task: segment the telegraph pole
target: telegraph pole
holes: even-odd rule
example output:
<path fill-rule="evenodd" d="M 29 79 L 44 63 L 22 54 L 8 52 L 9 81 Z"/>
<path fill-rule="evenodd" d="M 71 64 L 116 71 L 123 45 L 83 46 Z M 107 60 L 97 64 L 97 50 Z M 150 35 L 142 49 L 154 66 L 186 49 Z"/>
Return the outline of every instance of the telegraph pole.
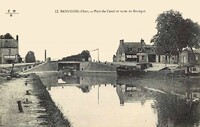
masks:
<path fill-rule="evenodd" d="M 44 62 L 46 62 L 46 49 L 45 51 L 45 55 Z"/>
<path fill-rule="evenodd" d="M 98 51 L 98 63 L 99 61 L 99 48 L 97 49 Z"/>
<path fill-rule="evenodd" d="M 97 52 L 98 57 L 97 55 L 98 59 L 97 57 L 99 63 L 99 48 L 92 50 L 88 50 L 91 51 L 97 51 Z"/>

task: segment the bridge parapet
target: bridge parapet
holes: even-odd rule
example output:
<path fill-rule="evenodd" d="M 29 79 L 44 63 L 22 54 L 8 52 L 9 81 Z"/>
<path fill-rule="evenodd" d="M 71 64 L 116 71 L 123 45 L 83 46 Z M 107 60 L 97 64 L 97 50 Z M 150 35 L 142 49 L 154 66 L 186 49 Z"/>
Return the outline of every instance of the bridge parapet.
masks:
<path fill-rule="evenodd" d="M 48 62 L 40 64 L 36 66 L 29 66 L 23 71 L 26 72 L 35 72 L 50 71 L 57 71 L 58 69 L 58 65 L 57 61 L 54 62 L 53 60 L 52 62 Z"/>

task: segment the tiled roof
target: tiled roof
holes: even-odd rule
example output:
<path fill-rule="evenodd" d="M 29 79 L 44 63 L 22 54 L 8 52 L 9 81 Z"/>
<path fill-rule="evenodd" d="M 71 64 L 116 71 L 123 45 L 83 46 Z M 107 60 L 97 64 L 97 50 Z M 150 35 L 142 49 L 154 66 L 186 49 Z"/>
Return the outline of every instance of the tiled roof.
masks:
<path fill-rule="evenodd" d="M 138 48 L 142 47 L 141 46 L 141 43 L 139 42 L 125 42 L 123 45 L 124 52 L 127 54 L 137 53 L 138 52 Z"/>
<path fill-rule="evenodd" d="M 3 48 L 17 48 L 18 47 L 18 43 L 17 40 L 11 39 L 0 39 L 0 47 Z"/>
<path fill-rule="evenodd" d="M 145 50 L 145 53 L 150 54 L 155 54 L 155 46 L 151 45 L 146 45 L 144 46 Z"/>

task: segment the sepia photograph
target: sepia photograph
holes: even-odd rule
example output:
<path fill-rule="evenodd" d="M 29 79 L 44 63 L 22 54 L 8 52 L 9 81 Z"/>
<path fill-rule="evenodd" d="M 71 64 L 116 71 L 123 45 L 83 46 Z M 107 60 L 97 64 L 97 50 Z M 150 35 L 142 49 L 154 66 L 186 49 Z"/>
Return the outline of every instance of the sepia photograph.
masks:
<path fill-rule="evenodd" d="M 191 1 L 171 0 L 166 1 L 160 0 L 96 0 L 61 0 L 57 1 L 43 0 L 22 0 L 18 1 L 8 0 L 1 0 L 0 19 L 1 26 L 0 29 L 0 127 L 200 127 L 200 17 L 200 1 L 196 0 Z"/>

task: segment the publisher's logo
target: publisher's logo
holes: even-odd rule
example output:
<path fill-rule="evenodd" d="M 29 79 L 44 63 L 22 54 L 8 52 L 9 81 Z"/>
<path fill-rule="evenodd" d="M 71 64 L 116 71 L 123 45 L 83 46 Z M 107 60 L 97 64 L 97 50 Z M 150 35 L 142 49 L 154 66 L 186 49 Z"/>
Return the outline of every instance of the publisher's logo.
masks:
<path fill-rule="evenodd" d="M 18 10 L 12 9 L 8 9 L 6 13 L 7 14 L 11 17 L 13 17 L 13 15 L 20 14 L 16 11 Z"/>

